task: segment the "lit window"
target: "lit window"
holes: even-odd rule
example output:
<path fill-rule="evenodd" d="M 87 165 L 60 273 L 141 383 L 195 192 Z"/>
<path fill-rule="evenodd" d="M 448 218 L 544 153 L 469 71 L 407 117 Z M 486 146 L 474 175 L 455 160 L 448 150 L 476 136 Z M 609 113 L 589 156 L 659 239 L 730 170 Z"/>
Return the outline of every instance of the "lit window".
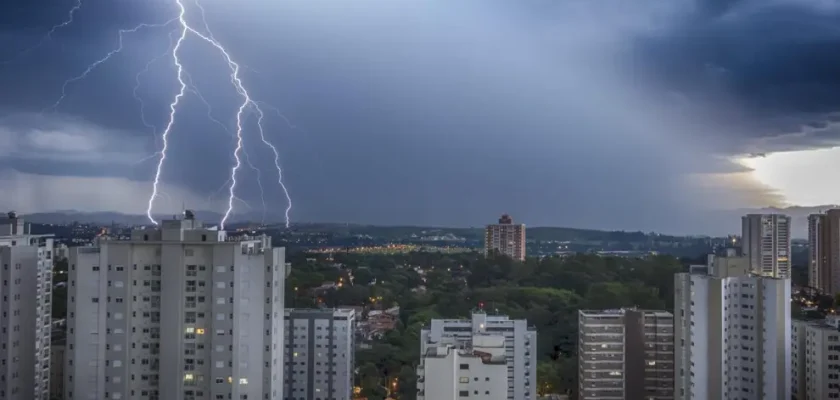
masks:
<path fill-rule="evenodd" d="M 189 374 L 185 374 L 184 379 L 184 381 L 192 381 L 194 378 L 193 374 L 187 373 Z"/>
<path fill-rule="evenodd" d="M 190 334 L 194 333 L 195 331 L 196 330 L 192 327 L 188 327 L 185 329 L 185 333 Z"/>
<path fill-rule="evenodd" d="M 248 384 L 248 382 L 247 378 L 240 378 L 239 383 L 241 384 L 239 385 L 244 385 Z"/>
<path fill-rule="evenodd" d="M 195 330 L 195 333 L 201 335 L 202 335 L 206 332 L 205 331 L 203 328 L 199 328 Z"/>

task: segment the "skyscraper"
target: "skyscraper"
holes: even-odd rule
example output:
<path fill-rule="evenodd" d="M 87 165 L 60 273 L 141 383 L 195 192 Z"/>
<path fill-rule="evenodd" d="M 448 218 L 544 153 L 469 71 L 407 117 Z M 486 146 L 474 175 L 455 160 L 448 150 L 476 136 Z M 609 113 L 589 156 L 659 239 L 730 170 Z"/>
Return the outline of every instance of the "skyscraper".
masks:
<path fill-rule="evenodd" d="M 579 349 L 579 396 L 580 400 L 595 399 L 631 399 L 670 400 L 674 399 L 674 316 L 669 312 L 631 309 L 593 311 L 579 310 Z"/>
<path fill-rule="evenodd" d="M 354 309 L 286 309 L 285 314 L 285 345 L 286 357 L 285 376 L 290 377 L 284 385 L 285 398 L 297 399 L 302 398 L 310 399 L 351 400 L 353 392 L 355 337 L 356 316 Z"/>
<path fill-rule="evenodd" d="M 498 224 L 487 225 L 485 233 L 485 255 L 490 255 L 494 253 L 502 254 L 510 257 L 516 260 L 524 260 L 526 255 L 525 240 L 525 224 L 513 224 L 513 220 L 507 213 L 500 217 Z"/>
<path fill-rule="evenodd" d="M 750 214 L 742 217 L 742 253 L 749 258 L 752 271 L 762 276 L 781 278 L 790 278 L 791 236 L 791 220 L 789 216 L 778 214 Z"/>
<path fill-rule="evenodd" d="M 745 274 L 745 269 L 736 266 L 748 264 L 745 255 L 742 260 L 731 260 L 727 264 L 736 268 L 719 268 L 723 261 L 718 258 L 712 259 L 718 265 L 692 266 L 690 273 L 680 273 L 675 275 L 675 399 L 696 400 L 736 398 L 786 400 L 791 398 L 791 336 L 790 279 L 784 279 Z"/>
<path fill-rule="evenodd" d="M 51 341 L 51 312 L 53 241 L 50 235 L 31 235 L 28 224 L 11 211 L 6 218 L 0 219 L 0 260 L 2 280 L 0 303 L 1 314 L 0 319 L 0 342 L 2 346 L 0 353 L 0 398 L 14 400 L 38 399 L 49 400 Z"/>
<path fill-rule="evenodd" d="M 69 261 L 67 335 L 65 382 L 66 399 L 231 399 L 263 399 L 278 400 L 283 398 L 283 306 L 285 273 L 284 248 L 272 248 L 269 237 L 227 237 L 226 232 L 204 227 L 188 210 L 183 219 L 162 221 L 159 227 L 134 231 L 128 240 L 100 239 L 96 246 L 72 248 Z"/>
<path fill-rule="evenodd" d="M 809 260 L 808 277 L 810 286 L 825 294 L 832 295 L 840 293 L 840 209 L 832 209 L 823 214 L 813 214 L 808 217 Z"/>
<path fill-rule="evenodd" d="M 475 347 L 473 339 L 476 335 L 491 336 L 497 336 L 504 339 L 507 372 L 507 393 L 505 398 L 512 400 L 536 400 L 536 389 L 537 333 L 533 328 L 528 326 L 526 320 L 511 320 L 507 316 L 497 315 L 488 315 L 482 311 L 474 311 L 470 320 L 444 319 L 433 319 L 429 327 L 421 330 L 421 356 L 427 354 L 430 348 L 452 345 L 458 348 L 467 349 Z M 417 373 L 422 374 L 421 367 Z M 427 397 L 426 400 L 436 400 Z"/>

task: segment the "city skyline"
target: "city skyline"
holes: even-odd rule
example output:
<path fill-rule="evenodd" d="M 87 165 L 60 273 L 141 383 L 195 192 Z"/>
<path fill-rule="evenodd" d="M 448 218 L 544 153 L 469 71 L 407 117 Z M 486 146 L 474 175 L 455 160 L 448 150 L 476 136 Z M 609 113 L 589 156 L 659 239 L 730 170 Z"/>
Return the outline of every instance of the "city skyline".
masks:
<path fill-rule="evenodd" d="M 838 19 L 838 8 L 817 2 L 637 2 L 630 6 L 605 1 L 514 4 L 506 2 L 383 2 L 317 7 L 304 3 L 251 0 L 232 6 L 209 1 L 202 5 L 215 35 L 243 65 L 242 77 L 256 99 L 275 105 L 291 121 L 291 127 L 266 104 L 267 135 L 277 143 L 290 192 L 297 201 L 291 220 L 370 223 L 478 226 L 503 209 L 532 226 L 565 226 L 669 232 L 705 232 L 732 219 L 717 214 L 717 210 L 788 204 L 805 205 L 840 203 L 840 194 L 817 185 L 808 169 L 833 169 L 837 114 L 835 57 L 824 51 L 838 41 L 830 26 Z M 176 15 L 173 1 L 122 3 L 88 0 L 73 14 L 77 20 L 42 41 L 49 28 L 65 19 L 74 1 L 10 3 L 0 7 L 0 87 L 8 88 L 0 97 L 0 183 L 12 193 L 0 206 L 26 213 L 63 209 L 144 213 L 155 162 L 141 161 L 161 146 L 141 120 L 139 103 L 132 97 L 138 71 L 168 48 L 170 29 L 153 29 L 126 36 L 125 50 L 83 79 L 67 86 L 66 97 L 56 111 L 43 112 L 60 97 L 62 84 L 115 47 L 118 29 L 130 29 L 140 22 L 165 23 Z M 182 120 L 173 128 L 171 168 L 164 170 L 160 214 L 178 212 L 182 204 L 221 213 L 226 208 L 224 184 L 232 164 L 230 136 L 206 117 L 207 109 L 193 93 L 186 94 Z M 193 37 L 184 57 L 196 85 L 214 109 L 214 116 L 230 129 L 238 99 L 233 89 L 212 84 L 227 75 L 212 48 L 198 46 Z M 139 78 L 138 94 L 159 137 L 176 84 L 171 62 L 164 56 Z M 273 176 L 272 155 L 258 145 L 253 119 L 246 128 L 246 148 L 261 169 L 267 207 L 282 210 L 287 204 Z M 251 208 L 236 201 L 234 213 L 262 210 L 254 171 L 244 167 L 239 195 Z M 186 1 L 191 25 L 199 22 L 194 1 Z"/>

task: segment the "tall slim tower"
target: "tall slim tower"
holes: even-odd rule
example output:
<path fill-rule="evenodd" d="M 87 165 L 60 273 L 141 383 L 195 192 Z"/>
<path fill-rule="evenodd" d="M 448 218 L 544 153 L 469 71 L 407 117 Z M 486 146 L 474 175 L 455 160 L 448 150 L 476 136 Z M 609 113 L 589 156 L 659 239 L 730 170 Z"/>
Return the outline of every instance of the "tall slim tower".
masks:
<path fill-rule="evenodd" d="M 283 336 L 285 265 L 283 248 L 272 248 L 270 238 L 265 236 L 231 238 L 223 231 L 205 227 L 187 210 L 183 219 L 162 221 L 160 227 L 134 231 L 129 240 L 100 239 L 96 246 L 73 248 L 70 254 L 65 381 L 65 399 L 230 399 L 263 399 L 278 400 L 283 398 Z"/>
<path fill-rule="evenodd" d="M 750 214 L 742 217 L 742 253 L 749 258 L 752 271 L 762 276 L 781 278 L 790 278 L 791 236 L 791 220 L 789 216 L 778 214 Z"/>
<path fill-rule="evenodd" d="M 489 255 L 493 253 L 503 254 L 517 260 L 524 260 L 526 255 L 525 242 L 525 224 L 513 224 L 513 219 L 507 214 L 502 215 L 497 224 L 487 225 L 485 233 L 485 255 Z"/>
<path fill-rule="evenodd" d="M 809 253 L 808 276 L 808 282 L 810 287 L 820 289 L 822 278 L 820 274 L 821 265 L 824 263 L 821 258 L 820 243 L 820 232 L 825 218 L 825 214 L 812 214 L 808 216 L 808 235 Z"/>
<path fill-rule="evenodd" d="M 49 399 L 50 376 L 52 271 L 53 245 L 52 235 L 32 235 L 23 219 L 12 212 L 0 220 L 0 272 L 2 283 L 0 301 L 0 327 L 0 342 L 2 346 L 0 353 L 0 398 L 12 400 Z"/>
<path fill-rule="evenodd" d="M 840 292 L 840 209 L 832 209 L 823 214 L 813 214 L 808 216 L 809 226 L 809 267 L 808 272 L 809 286 L 817 289 L 822 293 L 832 296 Z"/>

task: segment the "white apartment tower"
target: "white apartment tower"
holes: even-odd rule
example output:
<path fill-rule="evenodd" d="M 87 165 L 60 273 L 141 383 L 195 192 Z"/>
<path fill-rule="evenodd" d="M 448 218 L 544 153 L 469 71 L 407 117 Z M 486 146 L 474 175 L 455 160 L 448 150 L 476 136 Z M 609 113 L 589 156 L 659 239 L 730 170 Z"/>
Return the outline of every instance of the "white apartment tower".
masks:
<path fill-rule="evenodd" d="M 742 253 L 749 258 L 752 271 L 759 275 L 778 278 L 790 278 L 791 234 L 791 220 L 789 216 L 778 214 L 748 214 L 742 218 Z"/>
<path fill-rule="evenodd" d="M 675 398 L 680 400 L 743 399 L 787 400 L 791 398 L 791 335 L 790 280 L 744 274 L 740 268 L 723 269 L 706 266 L 691 266 L 691 273 L 678 273 L 675 277 Z"/>
<path fill-rule="evenodd" d="M 12 212 L 0 220 L 0 273 L 2 281 L 0 303 L 0 325 L 2 329 L 0 333 L 0 399 L 19 400 L 37 399 L 48 400 L 50 383 L 51 310 L 53 246 L 51 235 L 32 235 L 23 219 Z"/>
<path fill-rule="evenodd" d="M 579 310 L 578 354 L 579 364 L 579 399 L 584 400 L 631 399 L 674 400 L 674 317 L 669 311 L 625 309 L 591 311 Z"/>
<path fill-rule="evenodd" d="M 507 379 L 508 375 L 505 351 L 505 340 L 504 336 L 478 334 L 472 337 L 471 348 L 459 348 L 453 345 L 430 347 L 422 354 L 421 363 L 418 369 L 418 398 L 441 400 L 461 400 L 465 398 L 478 398 L 484 400 L 506 400 L 508 396 Z"/>
<path fill-rule="evenodd" d="M 507 375 L 506 390 L 506 399 L 515 400 L 536 400 L 537 331 L 527 325 L 527 320 L 511 320 L 507 316 L 497 315 L 489 315 L 482 311 L 474 311 L 470 319 L 433 319 L 428 327 L 421 330 L 421 357 L 426 354 L 430 348 L 452 345 L 459 349 L 470 349 L 474 347 L 473 338 L 477 335 L 499 336 L 504 338 L 504 343 Z M 423 395 L 418 395 L 418 400 L 424 400 Z M 426 400 L 438 400 L 425 396 Z M 419 382 L 418 389 L 422 389 Z"/>
<path fill-rule="evenodd" d="M 285 314 L 285 375 L 288 379 L 284 385 L 284 399 L 313 399 L 352 400 L 353 392 L 355 337 L 356 316 L 354 309 L 286 309 Z"/>
<path fill-rule="evenodd" d="M 840 332 L 838 328 L 838 320 L 836 316 L 834 318 L 823 321 L 806 321 L 794 320 L 792 328 L 792 356 L 793 360 L 791 373 L 793 377 L 792 384 L 792 395 L 797 400 L 811 400 L 840 399 L 840 386 L 838 382 L 840 378 Z"/>
<path fill-rule="evenodd" d="M 284 248 L 272 248 L 270 237 L 228 237 L 224 231 L 204 227 L 186 210 L 183 219 L 165 220 L 157 227 L 133 231 L 129 240 L 101 238 L 95 246 L 72 248 L 69 261 L 65 400 L 144 399 L 155 400 L 242 399 L 262 399 L 279 400 L 283 398 L 283 307 L 285 276 Z"/>

